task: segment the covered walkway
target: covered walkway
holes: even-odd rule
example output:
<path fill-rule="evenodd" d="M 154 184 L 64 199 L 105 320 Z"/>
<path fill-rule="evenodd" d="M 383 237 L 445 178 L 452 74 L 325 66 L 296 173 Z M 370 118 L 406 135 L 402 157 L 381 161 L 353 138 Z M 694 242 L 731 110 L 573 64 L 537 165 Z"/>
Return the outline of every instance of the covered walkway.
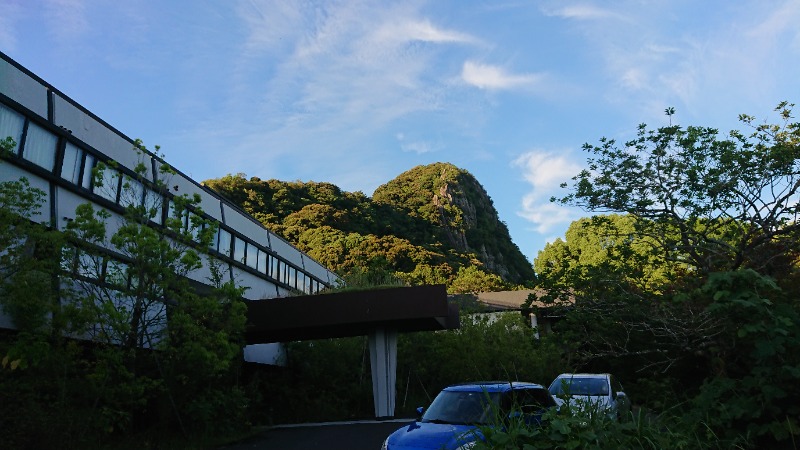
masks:
<path fill-rule="evenodd" d="M 245 337 L 248 344 L 258 344 L 367 335 L 369 340 L 375 414 L 377 418 L 394 417 L 395 403 L 397 335 L 401 332 L 432 331 L 459 328 L 459 316 L 457 306 L 448 304 L 445 285 L 403 287 L 248 301 L 248 326 Z"/>

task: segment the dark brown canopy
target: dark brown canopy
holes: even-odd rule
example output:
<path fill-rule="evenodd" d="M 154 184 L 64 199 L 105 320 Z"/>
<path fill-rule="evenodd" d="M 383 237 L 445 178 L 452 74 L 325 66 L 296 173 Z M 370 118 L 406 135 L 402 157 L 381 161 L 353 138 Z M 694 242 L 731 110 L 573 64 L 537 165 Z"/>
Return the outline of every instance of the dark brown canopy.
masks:
<path fill-rule="evenodd" d="M 246 343 L 252 344 L 366 335 L 380 328 L 394 329 L 399 332 L 428 331 L 459 328 L 458 308 L 448 304 L 445 285 L 430 285 L 428 286 L 404 287 L 269 299 L 248 302 L 248 327 L 246 333 Z"/>

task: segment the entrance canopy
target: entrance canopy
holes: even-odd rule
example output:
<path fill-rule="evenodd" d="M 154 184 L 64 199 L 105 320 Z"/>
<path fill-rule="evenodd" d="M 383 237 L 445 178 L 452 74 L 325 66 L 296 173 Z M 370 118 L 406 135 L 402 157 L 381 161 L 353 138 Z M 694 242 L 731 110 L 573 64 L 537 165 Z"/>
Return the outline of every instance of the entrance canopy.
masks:
<path fill-rule="evenodd" d="M 430 285 L 428 286 L 404 287 L 269 299 L 248 302 L 248 326 L 245 336 L 247 344 L 253 344 L 368 335 L 378 329 L 390 329 L 399 332 L 430 331 L 459 328 L 458 307 L 448 304 L 445 285 Z"/>

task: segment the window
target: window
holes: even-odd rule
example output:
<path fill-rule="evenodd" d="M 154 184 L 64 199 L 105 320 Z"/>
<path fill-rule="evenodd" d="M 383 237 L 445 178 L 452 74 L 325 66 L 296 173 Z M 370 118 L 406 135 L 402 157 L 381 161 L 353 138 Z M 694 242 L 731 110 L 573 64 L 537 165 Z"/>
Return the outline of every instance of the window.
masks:
<path fill-rule="evenodd" d="M 283 273 L 285 266 L 279 259 L 275 258 L 273 260 L 273 270 L 271 274 L 272 278 L 278 281 L 278 282 L 282 282 L 283 277 Z"/>
<path fill-rule="evenodd" d="M 18 113 L 0 104 L 0 141 L 4 140 L 8 137 L 13 138 L 16 144 L 13 150 L 16 155 L 18 151 L 21 140 L 24 124 L 24 117 Z"/>
<path fill-rule="evenodd" d="M 122 262 L 113 259 L 108 261 L 106 271 L 106 282 L 111 285 L 123 288 L 127 287 L 128 270 L 128 265 Z"/>
<path fill-rule="evenodd" d="M 195 242 L 199 242 L 201 238 L 201 234 L 203 231 L 206 225 L 202 219 L 202 217 L 197 214 L 190 212 L 187 216 L 187 231 L 191 234 L 192 238 Z"/>
<path fill-rule="evenodd" d="M 140 206 L 143 204 L 144 194 L 144 185 L 139 181 L 126 176 L 125 175 L 123 183 L 123 188 L 120 194 L 119 204 L 124 207 L 133 206 Z"/>
<path fill-rule="evenodd" d="M 270 255 L 269 260 L 269 266 L 267 275 L 274 279 L 277 279 L 279 260 L 275 257 Z"/>
<path fill-rule="evenodd" d="M 221 228 L 220 227 L 218 234 L 218 246 L 217 248 L 219 252 L 227 256 L 231 257 L 231 233 Z"/>
<path fill-rule="evenodd" d="M 157 224 L 162 224 L 163 220 L 163 197 L 158 193 L 150 189 L 145 189 L 145 195 L 144 204 L 147 209 L 147 213 L 151 221 Z"/>
<path fill-rule="evenodd" d="M 298 276 L 298 289 L 306 293 L 308 293 L 308 279 L 305 273 L 299 271 Z"/>
<path fill-rule="evenodd" d="M 25 159 L 48 170 L 52 171 L 54 167 L 56 146 L 58 141 L 57 136 L 30 122 L 28 129 L 22 156 Z"/>
<path fill-rule="evenodd" d="M 111 201 L 116 203 L 119 186 L 119 173 L 115 170 L 106 167 L 102 172 L 101 181 L 102 184 L 94 187 L 93 191 L 97 194 Z"/>
<path fill-rule="evenodd" d="M 258 260 L 257 269 L 261 272 L 266 274 L 268 266 L 267 265 L 267 253 L 263 250 L 259 249 L 258 254 Z"/>
<path fill-rule="evenodd" d="M 86 154 L 85 159 L 81 183 L 80 186 L 86 189 L 91 189 L 94 175 L 93 172 L 96 160 L 92 155 Z"/>
<path fill-rule="evenodd" d="M 103 262 L 101 256 L 90 254 L 79 250 L 78 258 L 77 275 L 85 277 L 93 280 L 97 280 L 101 279 Z"/>
<path fill-rule="evenodd" d="M 253 243 L 248 243 L 246 253 L 246 264 L 252 268 L 257 269 L 258 255 L 258 249 Z"/>
<path fill-rule="evenodd" d="M 83 156 L 83 150 L 68 142 L 65 147 L 64 156 L 61 171 L 61 177 L 66 180 L 76 185 L 80 185 L 81 179 L 80 173 Z"/>
<path fill-rule="evenodd" d="M 233 259 L 244 264 L 246 255 L 245 241 L 238 237 L 234 237 Z"/>

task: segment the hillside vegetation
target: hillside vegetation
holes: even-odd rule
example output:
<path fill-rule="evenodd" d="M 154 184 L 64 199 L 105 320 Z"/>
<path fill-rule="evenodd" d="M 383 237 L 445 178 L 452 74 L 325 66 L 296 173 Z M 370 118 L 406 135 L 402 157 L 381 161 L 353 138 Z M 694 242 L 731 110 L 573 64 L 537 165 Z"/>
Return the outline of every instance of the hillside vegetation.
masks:
<path fill-rule="evenodd" d="M 416 167 L 377 188 L 371 198 L 360 192 L 347 192 L 330 183 L 249 179 L 242 173 L 204 181 L 205 185 L 229 198 L 272 230 L 323 264 L 345 276 L 358 273 L 400 280 L 411 285 L 445 283 L 451 292 L 470 292 L 507 289 L 532 283 L 534 276 L 532 265 L 512 241 L 506 226 L 499 218 L 491 199 L 479 182 L 468 172 L 446 162 Z"/>

